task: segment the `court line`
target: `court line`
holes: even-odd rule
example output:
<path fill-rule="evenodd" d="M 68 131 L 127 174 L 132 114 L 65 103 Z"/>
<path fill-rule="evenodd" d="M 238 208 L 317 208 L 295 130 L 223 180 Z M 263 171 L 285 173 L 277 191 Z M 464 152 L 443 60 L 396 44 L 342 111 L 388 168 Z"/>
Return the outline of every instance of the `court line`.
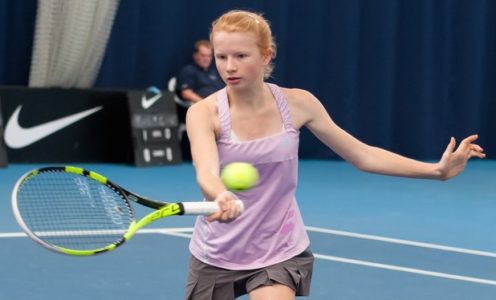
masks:
<path fill-rule="evenodd" d="M 14 238 L 23 237 L 27 237 L 27 235 L 25 233 L 21 232 L 8 232 L 6 233 L 0 233 L 0 238 Z"/>
<path fill-rule="evenodd" d="M 426 276 L 469 282 L 496 286 L 496 281 L 487 279 L 452 274 L 425 270 L 392 265 L 359 260 L 351 259 L 346 258 L 313 253 L 315 258 L 325 260 L 357 265 L 369 267 L 415 274 Z M 191 238 L 191 234 L 187 234 L 188 231 L 178 232 L 177 234 L 170 230 L 152 230 L 153 232 L 168 235 L 178 236 L 187 238 Z M 441 245 L 432 245 L 436 247 Z M 461 249 L 465 251 L 469 249 Z M 316 229 L 314 226 L 312 230 Z M 433 248 L 432 246 L 427 248 Z M 453 249 L 448 250 L 452 251 Z"/>
<path fill-rule="evenodd" d="M 487 279 L 431 271 L 386 264 L 372 262 L 314 253 L 314 258 L 325 260 L 363 266 L 394 271 L 417 274 L 427 276 L 462 281 L 488 285 L 492 285 L 496 286 L 496 281 Z M 439 245 L 389 238 L 377 236 L 360 234 L 314 227 L 307 227 L 308 231 L 318 232 L 365 239 L 374 240 L 393 243 L 421 247 L 477 255 L 494 257 L 494 253 Z M 185 238 L 191 238 L 193 229 L 189 227 L 183 228 L 148 228 L 140 230 L 139 233 L 144 234 L 161 234 L 175 236 Z M 16 232 L 12 233 L 0 233 L 0 238 L 26 237 L 26 234 L 21 232 Z"/>
<path fill-rule="evenodd" d="M 306 226 L 307 231 L 323 233 L 335 235 L 344 236 L 362 239 L 372 240 L 390 243 L 412 246 L 439 250 L 451 252 L 481 256 L 496 258 L 496 253 L 485 251 L 476 250 L 464 248 L 447 246 L 437 244 L 429 243 L 419 242 L 408 240 L 391 238 L 374 235 L 369 235 L 349 232 L 330 229 L 308 226 Z M 178 231 L 185 232 L 192 232 L 194 228 L 176 228 L 171 231 L 178 232 Z M 160 232 L 153 231 L 154 229 L 151 229 L 154 233 L 160 233 Z M 168 229 L 165 230 L 169 231 Z"/>
<path fill-rule="evenodd" d="M 496 285 L 496 281 L 474 277 L 471 277 L 431 271 L 424 270 L 404 267 L 393 265 L 384 264 L 358 260 L 339 257 L 325 255 L 314 253 L 314 257 L 316 258 L 344 263 L 364 266 L 376 268 L 417 274 L 426 276 L 437 277 L 448 279 L 471 282 L 476 283 L 490 285 Z"/>
<path fill-rule="evenodd" d="M 437 244 L 420 242 L 408 240 L 391 238 L 381 236 L 356 233 L 317 227 L 305 226 L 307 231 L 348 237 L 371 240 L 417 247 L 433 249 L 451 252 L 496 258 L 496 253 L 490 252 L 457 247 L 446 246 Z M 188 227 L 180 227 L 178 228 L 149 228 L 141 229 L 138 233 L 156 233 L 171 234 L 173 233 L 179 236 L 178 233 L 185 233 L 192 232 L 194 228 Z M 16 233 L 0 233 L 0 238 L 19 237 L 27 236 L 23 233 L 18 232 Z M 191 237 L 188 235 L 184 235 L 184 237 Z"/>
<path fill-rule="evenodd" d="M 316 227 L 306 226 L 307 231 L 350 237 L 362 239 L 372 240 L 390 243 L 412 246 L 426 248 L 459 253 L 481 256 L 496 258 L 496 253 L 491 252 L 468 249 L 465 248 L 453 247 L 436 244 L 419 242 L 407 240 L 391 238 L 373 235 L 362 234 L 343 231 L 329 229 Z"/>
<path fill-rule="evenodd" d="M 137 234 L 166 234 L 186 237 L 190 237 L 192 235 L 182 234 L 185 232 L 192 232 L 194 228 L 188 227 L 182 228 L 149 228 L 141 229 Z M 16 238 L 27 237 L 27 234 L 23 232 L 7 232 L 5 233 L 0 233 L 0 238 Z M 65 231 L 65 234 L 70 234 L 77 235 L 78 233 L 81 235 L 94 235 L 101 234 L 107 232 L 104 230 L 96 231 L 95 229 L 90 231 L 76 231 L 72 232 L 68 231 Z M 59 232 L 53 231 L 55 232 L 41 232 L 41 236 L 46 235 L 55 235 L 60 234 L 60 230 Z M 116 232 L 124 234 L 126 230 L 106 230 L 110 233 L 116 233 Z"/>

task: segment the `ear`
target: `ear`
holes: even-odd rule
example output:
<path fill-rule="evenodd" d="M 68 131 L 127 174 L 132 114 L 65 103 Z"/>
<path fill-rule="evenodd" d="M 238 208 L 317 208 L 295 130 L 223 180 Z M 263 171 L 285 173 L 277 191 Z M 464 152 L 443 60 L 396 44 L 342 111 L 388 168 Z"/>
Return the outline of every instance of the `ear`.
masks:
<path fill-rule="evenodd" d="M 273 56 L 273 50 L 269 48 L 267 49 L 266 49 L 262 55 L 263 55 L 263 61 L 264 65 L 268 65 L 271 61 Z"/>

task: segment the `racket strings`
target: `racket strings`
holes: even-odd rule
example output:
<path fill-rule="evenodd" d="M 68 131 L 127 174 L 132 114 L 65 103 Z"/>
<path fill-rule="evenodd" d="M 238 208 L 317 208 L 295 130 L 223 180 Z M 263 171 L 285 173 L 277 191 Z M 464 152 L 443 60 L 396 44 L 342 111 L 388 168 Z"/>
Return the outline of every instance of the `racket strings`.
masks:
<path fill-rule="evenodd" d="M 102 248 L 120 241 L 134 219 L 132 210 L 128 202 L 115 188 L 105 185 L 86 176 L 70 173 L 52 171 L 38 174 L 24 181 L 20 187 L 17 196 L 17 207 L 27 228 L 42 241 L 49 244 L 68 249 L 79 250 L 92 250 Z"/>

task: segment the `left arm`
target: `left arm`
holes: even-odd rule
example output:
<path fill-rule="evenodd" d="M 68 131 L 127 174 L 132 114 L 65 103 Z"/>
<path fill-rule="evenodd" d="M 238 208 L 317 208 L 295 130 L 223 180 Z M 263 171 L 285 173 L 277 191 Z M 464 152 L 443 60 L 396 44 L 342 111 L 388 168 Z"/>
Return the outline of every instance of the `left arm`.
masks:
<path fill-rule="evenodd" d="M 428 163 L 408 158 L 384 149 L 368 145 L 360 141 L 335 124 L 321 103 L 311 94 L 302 90 L 285 90 L 289 102 L 294 123 L 298 127 L 305 126 L 321 141 L 340 156 L 362 171 L 387 175 L 418 178 L 446 180 L 455 176 L 462 172 L 468 160 L 472 157 L 484 158 L 483 148 L 474 143 L 479 136 L 475 135 L 465 138 L 455 151 L 456 141 L 452 138 L 438 163 Z"/>

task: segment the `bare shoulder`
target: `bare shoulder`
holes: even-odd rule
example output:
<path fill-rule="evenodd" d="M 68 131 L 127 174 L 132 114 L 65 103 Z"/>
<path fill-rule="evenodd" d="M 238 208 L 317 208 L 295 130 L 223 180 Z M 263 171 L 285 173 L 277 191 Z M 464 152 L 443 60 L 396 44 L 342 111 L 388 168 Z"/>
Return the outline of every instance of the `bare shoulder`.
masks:
<path fill-rule="evenodd" d="M 287 88 L 281 87 L 281 90 L 285 96 L 288 101 L 297 103 L 303 101 L 311 101 L 312 99 L 316 99 L 314 95 L 308 91 L 303 89 L 295 88 Z"/>
<path fill-rule="evenodd" d="M 295 127 L 300 128 L 308 123 L 322 108 L 320 101 L 310 92 L 306 90 L 302 89 L 294 88 L 281 88 L 281 92 L 282 91 L 288 103 L 293 121 Z"/>
<path fill-rule="evenodd" d="M 206 98 L 193 104 L 193 105 L 188 108 L 187 115 L 191 115 L 195 117 L 202 115 L 203 116 L 215 114 L 217 113 L 216 97 L 216 93 L 214 93 Z"/>
<path fill-rule="evenodd" d="M 190 107 L 188 109 L 186 117 L 186 124 L 188 132 L 194 128 L 213 129 L 217 127 L 218 119 L 217 101 L 216 92 L 203 100 L 195 103 Z M 198 126 L 199 123 L 202 126 Z"/>

